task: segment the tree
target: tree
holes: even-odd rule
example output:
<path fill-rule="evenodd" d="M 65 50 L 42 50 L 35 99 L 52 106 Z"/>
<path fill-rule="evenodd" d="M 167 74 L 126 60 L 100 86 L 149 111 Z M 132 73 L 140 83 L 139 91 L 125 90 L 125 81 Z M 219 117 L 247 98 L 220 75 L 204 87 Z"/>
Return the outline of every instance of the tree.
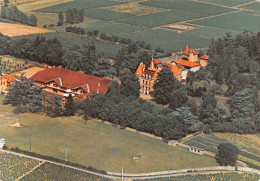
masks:
<path fill-rule="evenodd" d="M 74 116 L 75 115 L 75 111 L 73 98 L 71 94 L 70 93 L 64 107 L 65 108 L 64 112 L 64 116 Z"/>
<path fill-rule="evenodd" d="M 173 90 L 173 92 L 171 94 L 169 106 L 169 108 L 175 110 L 175 109 L 183 106 L 188 101 L 188 97 L 186 89 L 183 87 L 180 88 L 176 90 Z"/>
<path fill-rule="evenodd" d="M 138 77 L 131 73 L 132 72 L 128 69 L 124 69 L 120 71 L 119 76 L 119 80 L 121 81 L 122 87 L 120 91 L 120 93 L 126 96 L 134 96 L 139 97 L 140 89 L 140 84 L 138 78 Z"/>
<path fill-rule="evenodd" d="M 230 104 L 231 119 L 234 121 L 235 120 L 241 118 L 245 121 L 243 122 L 252 122 L 255 114 L 255 105 L 253 104 L 254 100 L 253 94 L 252 90 L 248 89 L 244 89 L 244 90 L 236 92 L 232 98 Z"/>
<path fill-rule="evenodd" d="M 221 165 L 225 165 L 225 166 L 229 165 L 234 166 L 236 164 L 238 153 L 239 155 L 240 150 L 234 145 L 230 143 L 221 143 L 218 147 L 218 151 L 216 159 L 219 164 Z"/>
<path fill-rule="evenodd" d="M 198 117 L 194 115 L 190 112 L 190 108 L 188 107 L 180 107 L 176 109 L 177 110 L 173 112 L 174 115 L 182 119 L 187 126 L 188 126 L 188 130 L 191 132 L 195 132 L 200 130 L 201 126 L 201 123 L 197 123 L 197 121 Z"/>
<path fill-rule="evenodd" d="M 142 50 L 144 51 L 140 51 L 138 55 L 138 58 L 139 62 L 143 62 L 147 68 L 148 66 L 149 68 L 150 63 L 152 58 L 150 53 L 148 51 Z"/>
<path fill-rule="evenodd" d="M 200 119 L 205 123 L 212 123 L 212 122 L 216 121 L 215 110 L 217 104 L 217 100 L 215 98 L 215 94 L 211 92 L 207 93 L 205 93 L 202 98 L 202 102 L 200 114 Z"/>
<path fill-rule="evenodd" d="M 95 68 L 93 72 L 93 76 L 94 75 L 101 77 L 109 76 L 113 75 L 112 76 L 116 74 L 116 72 L 114 68 L 115 67 L 112 67 L 108 59 L 104 58 L 99 58 L 96 64 L 95 63 Z"/>
<path fill-rule="evenodd" d="M 13 106 L 17 106 L 21 104 L 22 98 L 20 94 L 20 82 L 16 81 L 12 84 L 11 84 L 7 95 L 5 97 L 3 101 L 4 106 L 5 105 L 10 104 Z"/>
<path fill-rule="evenodd" d="M 4 7 L 8 7 L 8 4 L 11 2 L 8 0 L 4 0 Z"/>
<path fill-rule="evenodd" d="M 57 25 L 60 26 L 62 26 L 64 23 L 64 15 L 62 11 L 61 10 L 58 14 L 58 21 Z"/>
<path fill-rule="evenodd" d="M 57 117 L 62 116 L 63 108 L 62 110 L 61 101 L 61 97 L 57 95 L 53 95 L 53 96 L 47 98 L 46 114 L 51 117 Z"/>
<path fill-rule="evenodd" d="M 175 77 L 170 69 L 167 68 L 163 69 L 159 72 L 156 80 L 153 87 L 155 91 L 151 92 L 151 96 L 155 99 L 156 103 L 166 105 L 164 104 L 168 104 L 170 102 L 170 98 L 172 91 L 178 89 L 180 86 L 180 84 Z"/>
<path fill-rule="evenodd" d="M 37 17 L 35 15 L 31 15 L 30 18 L 30 22 L 28 23 L 32 26 L 37 26 Z"/>

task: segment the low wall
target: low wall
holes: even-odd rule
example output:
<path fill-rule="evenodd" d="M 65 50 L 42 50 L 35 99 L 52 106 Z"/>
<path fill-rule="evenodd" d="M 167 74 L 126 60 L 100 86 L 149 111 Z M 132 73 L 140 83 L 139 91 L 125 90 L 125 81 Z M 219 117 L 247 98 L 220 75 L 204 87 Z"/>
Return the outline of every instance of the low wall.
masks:
<path fill-rule="evenodd" d="M 177 170 L 163 171 L 159 172 L 141 173 L 134 174 L 124 173 L 124 176 L 127 177 L 141 177 L 156 176 L 160 176 L 172 174 L 176 174 L 194 172 L 212 171 L 239 171 L 252 173 L 260 175 L 260 170 L 250 168 L 246 167 L 242 167 L 226 166 L 218 166 L 216 167 L 211 167 L 195 168 L 183 169 Z M 107 172 L 108 175 L 115 176 L 121 176 L 121 173 L 115 172 Z"/>

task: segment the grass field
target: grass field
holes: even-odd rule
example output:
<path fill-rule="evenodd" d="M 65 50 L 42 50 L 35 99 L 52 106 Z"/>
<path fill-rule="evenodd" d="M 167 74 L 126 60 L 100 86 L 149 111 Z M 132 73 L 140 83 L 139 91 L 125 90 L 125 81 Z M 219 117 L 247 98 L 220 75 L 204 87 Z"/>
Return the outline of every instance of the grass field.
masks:
<path fill-rule="evenodd" d="M 113 58 L 115 57 L 118 52 L 121 48 L 121 46 L 116 44 L 115 43 L 102 40 L 98 40 L 91 37 L 83 36 L 78 36 L 74 34 L 72 34 L 61 32 L 57 32 L 48 34 L 43 35 L 48 39 L 51 39 L 56 38 L 60 41 L 62 45 L 65 49 L 70 48 L 74 46 L 79 45 L 95 42 L 96 50 L 98 54 L 104 54 L 104 57 Z M 40 35 L 32 35 L 28 36 L 23 36 L 26 37 L 31 38 L 35 38 Z M 16 38 L 20 38 L 22 37 L 18 37 Z"/>
<path fill-rule="evenodd" d="M 12 37 L 28 35 L 36 34 L 40 34 L 51 33 L 55 31 L 51 30 L 35 27 L 18 24 L 2 23 L 0 23 L 0 33 L 1 33 L 7 36 Z"/>
<path fill-rule="evenodd" d="M 111 179 L 108 179 L 98 176 L 84 172 L 69 168 L 53 164 L 47 163 L 45 163 L 36 169 L 31 173 L 21 179 L 21 181 L 29 181 L 27 180 L 34 181 L 75 181 L 73 180 L 81 181 L 85 180 L 92 181 L 108 181 Z"/>
<path fill-rule="evenodd" d="M 253 2 L 255 3 L 248 4 L 244 6 L 241 7 L 244 8 L 252 10 L 260 11 L 260 2 Z"/>
<path fill-rule="evenodd" d="M 217 153 L 217 148 L 220 143 L 229 142 L 237 146 L 241 151 L 239 156 L 237 157 L 241 160 L 252 164 L 260 168 L 260 139 L 259 135 L 243 135 L 228 133 L 214 133 L 213 135 L 209 135 L 205 134 L 199 136 L 185 142 L 186 144 L 197 147 L 202 148 L 214 153 Z"/>
<path fill-rule="evenodd" d="M 31 11 L 37 11 L 36 14 L 39 20 L 39 25 L 48 24 L 55 24 L 56 14 L 55 17 L 51 13 L 57 13 L 60 11 L 65 11 L 69 8 L 84 8 L 86 17 L 84 23 L 74 24 L 74 26 L 78 26 L 83 28 L 87 31 L 97 29 L 101 32 L 110 35 L 117 35 L 121 37 L 128 37 L 134 40 L 144 41 L 152 45 L 153 50 L 159 47 L 164 48 L 166 52 L 179 51 L 184 48 L 187 44 L 194 48 L 206 48 L 212 39 L 223 35 L 230 31 L 234 33 L 240 33 L 244 27 L 260 29 L 259 23 L 254 23 L 259 21 L 256 14 L 248 14 L 249 12 L 232 13 L 241 9 L 232 7 L 234 6 L 241 5 L 252 1 L 233 0 L 220 2 L 211 2 L 211 0 L 197 1 L 184 0 L 180 1 L 174 0 L 138 0 L 140 1 L 122 0 L 118 1 L 114 0 L 75 0 L 77 1 L 67 2 L 36 9 L 32 8 Z M 65 26 L 69 25 L 65 25 L 61 27 L 52 28 L 60 32 L 64 32 Z M 44 3 L 49 0 L 43 0 Z M 242 18 L 242 24 L 239 18 Z"/>
<path fill-rule="evenodd" d="M 40 12 L 57 13 L 61 11 L 65 12 L 69 8 L 89 9 L 92 8 L 103 7 L 115 5 L 126 3 L 124 2 L 110 0 L 76 0 L 74 1 L 73 1 L 65 3 L 59 3 L 58 5 L 50 6 L 45 8 L 39 9 L 38 7 L 37 11 Z"/>
<path fill-rule="evenodd" d="M 172 9 L 179 11 L 181 11 L 183 14 L 188 13 L 192 13 L 197 14 L 201 16 L 210 15 L 214 15 L 227 12 L 232 11 L 232 9 L 215 5 L 208 4 L 194 1 L 184 0 L 180 1 L 176 0 L 162 0 L 164 1 L 158 0 L 148 0 L 150 1 L 145 1 L 140 4 L 146 5 L 163 8 Z"/>
<path fill-rule="evenodd" d="M 72 1 L 73 0 L 39 0 L 41 1 L 37 1 L 26 3 L 21 4 L 17 5 L 17 8 L 22 11 L 24 12 L 28 12 L 43 8 L 48 7 L 54 6 L 58 4 L 64 3 Z"/>
<path fill-rule="evenodd" d="M 244 12 L 237 12 L 220 16 L 209 18 L 195 21 L 191 21 L 188 23 L 191 23 L 205 26 L 210 27 L 220 28 L 231 31 L 235 30 L 236 31 L 242 31 L 246 28 L 249 28 L 254 29 L 259 32 L 260 28 L 260 20 L 259 15 L 255 15 L 246 11 L 242 11 Z"/>
<path fill-rule="evenodd" d="M 36 114 L 23 114 L 15 115 L 11 112 L 12 108 L 9 106 L 5 106 L 0 103 L 0 129 L 1 137 L 5 138 L 7 147 L 18 147 L 25 150 L 30 150 L 30 138 L 31 140 L 31 151 L 34 152 L 62 159 L 64 159 L 64 146 L 68 144 L 68 152 L 67 157 L 68 161 L 75 162 L 87 166 L 92 166 L 99 169 L 109 171 L 121 172 L 121 164 L 124 164 L 124 170 L 131 173 L 146 172 L 185 168 L 196 167 L 202 167 L 218 165 L 213 157 L 205 156 L 194 154 L 183 148 L 179 147 L 172 147 L 161 141 L 108 125 L 97 122 L 92 120 L 84 121 L 79 117 L 70 117 L 52 118 Z M 9 121 L 17 119 L 21 122 L 21 128 L 11 127 L 8 126 Z M 142 156 L 139 160 L 135 161 L 131 158 L 135 155 L 142 152 Z M 4 98 L 1 95 L 1 100 Z"/>
<path fill-rule="evenodd" d="M 255 174 L 250 174 L 238 172 L 232 173 L 228 172 L 226 173 L 208 174 L 189 175 L 184 176 L 168 177 L 156 179 L 146 179 L 143 181 L 167 181 L 171 180 L 178 181 L 258 181 L 260 178 L 260 176 Z"/>
<path fill-rule="evenodd" d="M 41 27 L 45 25 L 48 27 L 48 25 L 52 24 L 56 25 L 58 21 L 58 14 L 56 13 L 49 13 L 33 12 L 28 12 L 30 13 L 26 13 L 30 15 L 32 14 L 36 16 L 38 21 L 37 22 L 37 26 L 40 26 Z"/>
<path fill-rule="evenodd" d="M 40 162 L 35 160 L 22 157 L 11 154 L 4 153 L 0 152 L 0 180 L 9 181 L 15 180 L 19 177 L 26 173 L 30 170 L 32 169 L 40 163 Z"/>
<path fill-rule="evenodd" d="M 190 47 L 202 48 L 209 44 L 210 43 L 212 39 L 211 38 L 201 37 L 199 35 L 195 34 L 191 36 L 184 34 L 186 33 L 180 34 L 177 33 L 179 32 L 163 29 L 155 29 L 157 30 L 152 30 L 137 32 L 126 33 L 118 34 L 122 37 L 126 37 L 135 40 L 135 41 L 140 40 L 144 40 L 147 44 L 151 44 L 154 48 L 160 47 L 164 48 L 167 52 L 180 52 L 184 47 L 186 45 L 189 44 Z M 184 42 L 186 42 L 186 43 L 184 46 Z"/>

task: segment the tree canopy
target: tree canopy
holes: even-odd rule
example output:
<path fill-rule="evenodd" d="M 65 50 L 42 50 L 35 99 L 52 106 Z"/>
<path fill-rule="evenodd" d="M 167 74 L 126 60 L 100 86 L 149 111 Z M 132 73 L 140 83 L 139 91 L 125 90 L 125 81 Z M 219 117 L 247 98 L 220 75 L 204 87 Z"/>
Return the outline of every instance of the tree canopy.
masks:
<path fill-rule="evenodd" d="M 230 143 L 221 143 L 218 147 L 218 151 L 216 159 L 219 164 L 222 165 L 226 166 L 229 165 L 233 166 L 236 165 L 237 158 L 240 151 L 236 146 Z"/>
<path fill-rule="evenodd" d="M 155 99 L 156 103 L 166 105 L 164 104 L 168 104 L 170 101 L 171 94 L 172 92 L 180 87 L 180 83 L 175 77 L 170 69 L 166 68 L 164 69 L 163 69 L 159 72 L 156 80 L 154 84 L 154 89 L 151 93 L 151 96 Z"/>

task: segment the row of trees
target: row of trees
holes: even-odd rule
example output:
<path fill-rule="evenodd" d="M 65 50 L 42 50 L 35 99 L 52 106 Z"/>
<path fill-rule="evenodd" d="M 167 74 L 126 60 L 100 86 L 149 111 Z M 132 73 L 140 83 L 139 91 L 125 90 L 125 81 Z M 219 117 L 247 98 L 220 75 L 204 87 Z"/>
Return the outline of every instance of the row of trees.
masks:
<path fill-rule="evenodd" d="M 72 8 L 68 8 L 68 9 L 65 13 L 66 24 L 67 23 L 73 24 L 75 23 L 79 23 L 84 21 L 84 10 L 82 9 Z M 60 20 L 59 22 L 61 22 Z M 61 15 L 61 12 L 60 13 Z"/>
<path fill-rule="evenodd" d="M 78 35 L 85 35 L 97 37 L 99 32 L 99 30 L 95 30 L 86 32 L 84 28 L 73 26 L 69 26 L 65 28 L 65 31 L 70 33 L 74 33 Z"/>
<path fill-rule="evenodd" d="M 4 55 L 5 54 L 21 58 L 39 62 L 40 63 L 44 63 L 53 66 L 62 66 L 71 70 L 77 71 L 80 70 L 87 74 L 90 74 L 100 76 L 112 76 L 116 74 L 115 70 L 108 59 L 104 58 L 96 53 L 96 48 L 94 44 L 85 44 L 80 46 L 76 46 L 68 50 L 64 50 L 60 42 L 56 38 L 52 39 L 47 39 L 44 37 L 39 37 L 39 36 L 34 39 L 25 38 L 13 39 L 0 35 L 0 54 Z"/>
<path fill-rule="evenodd" d="M 14 21 L 33 26 L 37 26 L 37 17 L 34 15 L 29 16 L 25 13 L 19 10 L 18 9 L 16 6 L 12 6 L 8 7 L 5 6 L 1 8 L 1 18 L 8 19 Z"/>
<path fill-rule="evenodd" d="M 108 121 L 123 128 L 125 127 L 129 127 L 163 137 L 165 140 L 174 139 L 179 139 L 184 136 L 188 133 L 193 131 L 188 130 L 190 124 L 186 124 L 181 117 L 175 116 L 170 109 L 166 108 L 156 105 L 151 104 L 139 98 L 139 91 L 140 87 L 138 79 L 135 75 L 133 75 L 129 69 L 124 69 L 120 71 L 119 78 L 122 84 L 119 88 L 118 83 L 113 83 L 110 88 L 107 94 L 103 95 L 94 95 L 94 96 L 91 102 L 89 101 L 85 103 L 84 115 L 87 117 L 89 116 L 101 119 L 105 121 Z"/>

